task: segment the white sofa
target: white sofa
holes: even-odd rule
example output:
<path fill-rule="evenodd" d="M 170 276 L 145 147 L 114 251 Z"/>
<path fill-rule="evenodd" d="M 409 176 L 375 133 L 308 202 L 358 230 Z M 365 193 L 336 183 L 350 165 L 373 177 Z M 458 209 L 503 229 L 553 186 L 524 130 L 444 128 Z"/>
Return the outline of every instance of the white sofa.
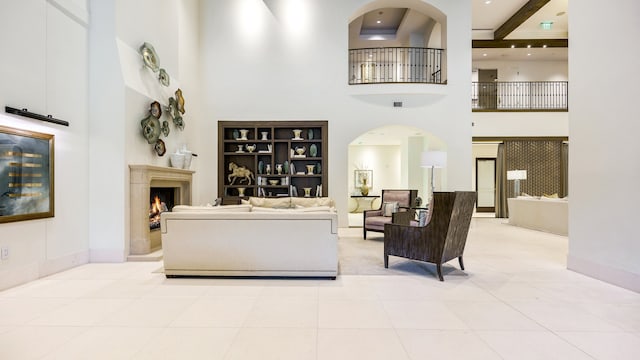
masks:
<path fill-rule="evenodd" d="M 568 234 L 568 200 L 564 199 L 537 197 L 527 197 L 521 196 L 517 198 L 508 198 L 509 224 L 526 228 L 567 236 Z"/>
<path fill-rule="evenodd" d="M 250 204 L 212 207 L 198 207 L 180 206 L 174 207 L 173 212 L 166 212 L 161 215 L 161 234 L 165 275 L 169 277 L 176 276 L 276 276 L 299 277 L 324 277 L 335 278 L 337 274 L 338 259 L 337 250 L 337 214 L 331 206 L 305 206 L 298 205 L 294 208 L 274 208 L 269 206 L 277 203 L 261 202 L 261 206 L 254 206 Z M 318 205 L 320 200 L 307 199 L 306 205 L 312 204 Z M 284 199 L 272 199 L 279 201 L 281 205 Z"/>

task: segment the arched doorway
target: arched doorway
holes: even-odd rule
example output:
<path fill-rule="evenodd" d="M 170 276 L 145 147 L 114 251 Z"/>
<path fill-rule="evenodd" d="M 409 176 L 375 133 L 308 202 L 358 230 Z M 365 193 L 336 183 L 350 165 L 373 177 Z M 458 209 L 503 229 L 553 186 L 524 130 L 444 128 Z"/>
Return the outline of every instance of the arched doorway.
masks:
<path fill-rule="evenodd" d="M 362 227 L 362 211 L 372 208 L 380 208 L 380 196 L 382 189 L 418 189 L 419 196 L 426 195 L 430 185 L 429 169 L 421 167 L 421 156 L 423 151 L 436 149 L 444 150 L 446 147 L 443 141 L 434 135 L 417 127 L 401 125 L 390 125 L 371 129 L 353 139 L 348 147 L 348 174 L 347 185 L 349 197 L 348 203 L 349 219 L 349 227 Z M 357 197 L 362 195 L 360 185 L 362 176 L 366 176 L 369 188 L 369 198 L 363 199 Z M 445 177 L 437 176 L 436 185 L 443 181 Z"/>

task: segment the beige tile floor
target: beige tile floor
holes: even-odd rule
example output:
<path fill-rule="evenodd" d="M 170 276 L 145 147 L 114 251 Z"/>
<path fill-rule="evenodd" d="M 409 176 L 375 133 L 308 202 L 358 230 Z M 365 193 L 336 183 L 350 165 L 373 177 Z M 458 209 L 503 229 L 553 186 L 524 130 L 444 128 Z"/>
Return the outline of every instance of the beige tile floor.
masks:
<path fill-rule="evenodd" d="M 386 275 L 341 275 L 335 280 L 237 279 L 168 279 L 160 272 L 161 262 L 132 262 L 116 264 L 89 264 L 0 292 L 0 359 L 332 359 L 392 359 L 563 359 L 640 359 L 640 295 L 566 270 L 567 238 L 508 226 L 502 219 L 473 218 L 465 258 L 466 271 L 455 270 L 455 261 L 445 268 L 445 282 L 438 282 L 435 277 L 394 271 Z M 360 236 L 361 228 L 340 229 L 341 238 Z M 391 266 L 407 260 L 391 257 Z"/>

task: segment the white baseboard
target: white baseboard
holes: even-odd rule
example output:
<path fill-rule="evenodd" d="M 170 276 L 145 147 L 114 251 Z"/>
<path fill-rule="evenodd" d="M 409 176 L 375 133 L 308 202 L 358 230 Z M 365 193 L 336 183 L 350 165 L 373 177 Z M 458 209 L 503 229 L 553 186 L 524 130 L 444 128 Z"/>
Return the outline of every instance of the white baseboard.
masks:
<path fill-rule="evenodd" d="M 57 258 L 53 259 L 48 259 L 44 261 L 40 264 L 39 271 L 40 278 L 46 276 L 56 273 L 81 265 L 85 264 L 89 262 L 89 255 L 87 250 L 81 252 Z"/>
<path fill-rule="evenodd" d="M 125 262 L 127 257 L 125 253 L 124 249 L 91 249 L 89 253 L 89 262 L 94 263 L 114 263 Z"/>
<path fill-rule="evenodd" d="M 81 265 L 88 263 L 88 251 L 84 251 L 77 253 L 68 255 L 53 259 L 48 259 L 41 261 L 33 261 L 21 266 L 13 267 L 0 271 L 0 291 L 20 285 Z"/>
<path fill-rule="evenodd" d="M 587 276 L 604 281 L 611 284 L 640 293 L 640 274 L 633 273 L 594 262 L 584 259 L 569 255 L 567 258 L 567 268 Z"/>

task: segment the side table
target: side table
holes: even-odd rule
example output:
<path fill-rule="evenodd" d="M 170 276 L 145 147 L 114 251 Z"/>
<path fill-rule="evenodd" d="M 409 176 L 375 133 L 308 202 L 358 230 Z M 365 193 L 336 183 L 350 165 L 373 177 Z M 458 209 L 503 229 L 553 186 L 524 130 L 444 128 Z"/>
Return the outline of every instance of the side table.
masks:
<path fill-rule="evenodd" d="M 380 195 L 366 195 L 368 196 L 360 195 L 351 195 L 351 198 L 355 199 L 357 204 L 356 208 L 352 211 L 350 212 L 355 213 L 362 212 L 365 210 L 371 210 L 372 208 L 372 204 L 375 199 L 380 198 Z"/>

